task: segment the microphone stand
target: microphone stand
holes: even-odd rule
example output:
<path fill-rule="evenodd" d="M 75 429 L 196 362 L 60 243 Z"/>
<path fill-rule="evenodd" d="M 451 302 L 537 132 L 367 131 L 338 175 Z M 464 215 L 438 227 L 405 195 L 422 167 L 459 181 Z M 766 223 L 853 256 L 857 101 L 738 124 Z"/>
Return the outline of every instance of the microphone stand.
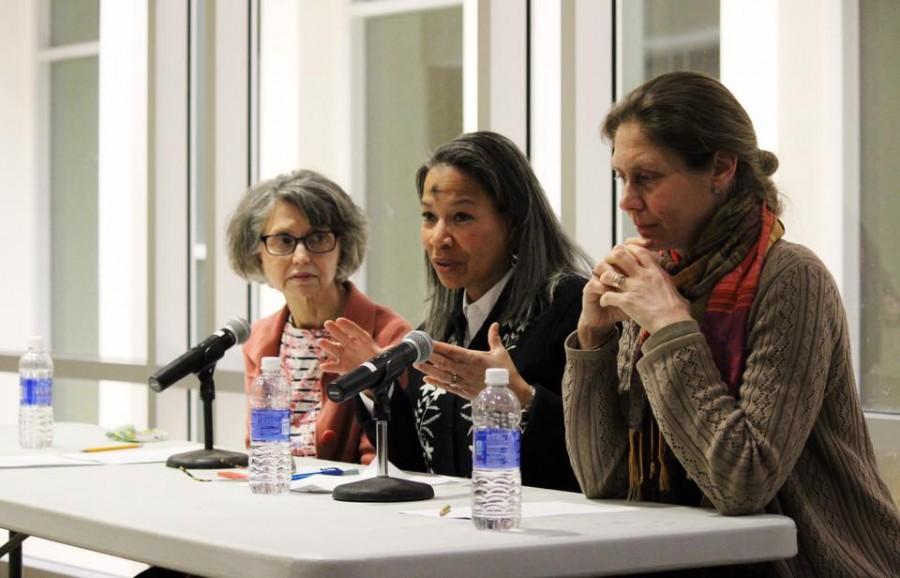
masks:
<path fill-rule="evenodd" d="M 215 389 L 213 375 L 216 363 L 215 362 L 196 373 L 200 383 L 200 396 L 203 403 L 204 429 L 204 449 L 181 453 L 170 456 L 166 462 L 167 467 L 193 469 L 214 469 L 234 467 L 248 467 L 248 456 L 243 453 L 217 449 L 213 448 L 213 417 L 212 404 L 215 397 Z"/>
<path fill-rule="evenodd" d="M 434 491 L 431 485 L 415 481 L 389 477 L 387 452 L 388 444 L 388 424 L 390 417 L 390 380 L 384 378 L 392 374 L 386 365 L 379 384 L 375 386 L 374 415 L 376 422 L 376 443 L 377 477 L 344 484 L 336 487 L 332 494 L 333 500 L 351 502 L 400 502 L 426 500 L 434 497 Z"/>

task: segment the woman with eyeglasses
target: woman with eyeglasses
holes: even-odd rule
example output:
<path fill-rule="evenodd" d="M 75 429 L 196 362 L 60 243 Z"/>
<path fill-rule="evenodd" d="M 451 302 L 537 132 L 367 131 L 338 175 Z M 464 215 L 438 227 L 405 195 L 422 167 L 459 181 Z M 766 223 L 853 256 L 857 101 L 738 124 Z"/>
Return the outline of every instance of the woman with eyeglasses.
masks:
<path fill-rule="evenodd" d="M 373 303 L 347 279 L 361 264 L 366 249 L 367 225 L 364 213 L 336 183 L 313 171 L 301 170 L 254 185 L 246 193 L 228 223 L 227 238 L 231 266 L 238 275 L 249 281 L 265 282 L 284 295 L 286 304 L 280 311 L 255 323 L 244 347 L 246 392 L 259 373 L 262 357 L 280 356 L 284 374 L 292 386 L 291 448 L 294 455 L 368 464 L 375 452 L 355 418 L 352 404 L 337 404 L 327 399 L 324 386 L 337 376 L 358 366 L 380 350 L 401 340 L 411 326 L 390 309 Z M 337 347 L 326 353 L 319 343 L 338 331 L 351 347 Z M 364 339 L 352 339 L 341 327 L 348 325 Z M 245 441 L 249 444 L 249 416 Z"/>

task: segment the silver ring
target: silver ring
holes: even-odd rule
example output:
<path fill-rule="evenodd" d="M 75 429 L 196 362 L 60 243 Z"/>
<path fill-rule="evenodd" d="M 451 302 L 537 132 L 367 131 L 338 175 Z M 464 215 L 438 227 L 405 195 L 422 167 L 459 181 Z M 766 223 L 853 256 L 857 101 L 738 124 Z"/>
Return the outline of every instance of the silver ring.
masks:
<path fill-rule="evenodd" d="M 456 385 L 458 380 L 458 375 L 454 373 L 451 373 L 451 382 L 450 380 L 451 385 Z"/>
<path fill-rule="evenodd" d="M 612 281 L 612 285 L 618 290 L 622 290 L 624 286 L 624 283 L 626 279 L 625 275 L 621 273 L 617 273 L 615 278 Z"/>

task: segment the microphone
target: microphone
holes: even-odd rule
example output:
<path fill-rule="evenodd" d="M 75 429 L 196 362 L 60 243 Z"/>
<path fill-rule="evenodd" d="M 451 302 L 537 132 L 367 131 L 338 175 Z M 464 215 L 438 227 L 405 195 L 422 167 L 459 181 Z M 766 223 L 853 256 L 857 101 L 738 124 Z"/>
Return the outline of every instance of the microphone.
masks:
<path fill-rule="evenodd" d="M 326 389 L 329 400 L 340 402 L 355 396 L 364 390 L 378 385 L 395 377 L 412 364 L 427 360 L 431 355 L 433 348 L 431 336 L 422 331 L 417 330 L 407 333 L 402 342 L 388 349 L 351 371 L 339 377 L 327 385 Z"/>
<path fill-rule="evenodd" d="M 228 321 L 225 326 L 149 377 L 148 384 L 151 389 L 158 393 L 177 382 L 190 373 L 195 373 L 218 361 L 231 346 L 245 342 L 250 334 L 250 326 L 246 320 L 238 316 Z"/>

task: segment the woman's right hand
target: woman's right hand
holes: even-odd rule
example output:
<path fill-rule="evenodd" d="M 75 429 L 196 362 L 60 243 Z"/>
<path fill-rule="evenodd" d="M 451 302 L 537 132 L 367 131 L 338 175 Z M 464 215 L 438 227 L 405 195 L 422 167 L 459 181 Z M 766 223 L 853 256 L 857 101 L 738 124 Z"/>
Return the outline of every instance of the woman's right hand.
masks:
<path fill-rule="evenodd" d="M 605 293 L 618 291 L 623 273 L 610 263 L 617 251 L 628 251 L 624 246 L 615 246 L 610 252 L 594 269 L 591 277 L 583 289 L 582 310 L 577 326 L 579 345 L 582 349 L 596 349 L 607 339 L 615 324 L 628 319 L 628 316 L 617 307 L 605 307 L 600 304 L 600 298 Z M 640 238 L 631 238 L 625 241 L 625 245 L 632 244 L 645 247 L 648 241 Z"/>
<path fill-rule="evenodd" d="M 371 335 L 351 320 L 342 317 L 333 321 L 329 320 L 324 323 L 324 327 L 329 333 L 332 339 L 321 339 L 318 343 L 326 354 L 320 361 L 320 369 L 324 372 L 333 373 L 341 375 L 350 371 L 382 352 L 382 348 L 378 346 Z"/>

